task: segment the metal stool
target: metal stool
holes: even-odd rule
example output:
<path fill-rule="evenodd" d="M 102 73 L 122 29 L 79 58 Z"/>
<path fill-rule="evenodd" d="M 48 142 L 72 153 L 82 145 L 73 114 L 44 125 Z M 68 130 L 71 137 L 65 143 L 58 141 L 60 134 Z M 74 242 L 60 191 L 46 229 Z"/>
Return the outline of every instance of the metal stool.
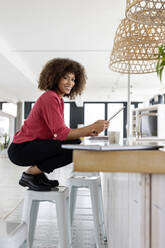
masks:
<path fill-rule="evenodd" d="M 68 179 L 68 185 L 70 188 L 70 213 L 71 223 L 72 225 L 75 209 L 76 204 L 77 192 L 78 188 L 88 188 L 90 191 L 93 215 L 94 225 L 95 238 L 96 246 L 97 248 L 101 248 L 104 246 L 103 245 L 107 244 L 107 239 L 105 231 L 104 219 L 103 206 L 102 193 L 101 184 L 101 180 L 100 176 L 89 176 L 91 177 L 85 176 L 73 176 Z"/>
<path fill-rule="evenodd" d="M 34 237 L 34 233 L 37 219 L 39 204 L 40 202 L 47 201 L 51 202 L 56 204 L 57 220 L 57 222 L 59 230 L 59 247 L 62 248 L 72 248 L 71 239 L 70 217 L 69 208 L 69 189 L 66 187 L 55 187 L 54 190 L 46 192 L 40 192 L 36 191 L 28 190 L 27 189 L 24 202 L 23 215 L 23 219 L 27 224 L 28 229 L 27 236 L 27 244 L 28 248 L 32 248 L 33 241 Z"/>

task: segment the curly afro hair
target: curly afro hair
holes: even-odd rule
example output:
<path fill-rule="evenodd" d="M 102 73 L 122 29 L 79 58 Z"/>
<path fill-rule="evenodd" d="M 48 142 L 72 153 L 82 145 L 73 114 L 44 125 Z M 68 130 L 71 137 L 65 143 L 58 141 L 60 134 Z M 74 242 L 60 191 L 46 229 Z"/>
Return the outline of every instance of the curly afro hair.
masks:
<path fill-rule="evenodd" d="M 46 63 L 46 64 L 43 68 L 40 74 L 38 84 L 38 88 L 41 90 L 57 90 L 58 86 L 59 80 L 68 73 L 73 73 L 75 76 L 75 84 L 70 93 L 71 94 L 64 95 L 70 99 L 74 99 L 76 95 L 81 95 L 85 87 L 87 77 L 85 71 L 84 67 L 79 63 L 75 61 L 65 58 L 54 58 Z"/>

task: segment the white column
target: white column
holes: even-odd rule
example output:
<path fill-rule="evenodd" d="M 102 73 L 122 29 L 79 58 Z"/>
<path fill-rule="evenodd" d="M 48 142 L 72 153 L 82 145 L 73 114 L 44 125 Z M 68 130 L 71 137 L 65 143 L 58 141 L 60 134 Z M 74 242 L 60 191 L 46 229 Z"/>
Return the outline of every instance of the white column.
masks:
<path fill-rule="evenodd" d="M 127 138 L 131 137 L 130 136 L 130 114 L 131 110 L 130 112 L 131 108 L 131 97 L 130 99 L 131 91 L 130 77 L 130 73 L 128 73 L 128 93 L 127 108 Z"/>
<path fill-rule="evenodd" d="M 18 103 L 17 101 L 17 110 L 16 125 L 16 131 L 20 130 L 21 127 L 23 122 L 24 109 L 24 105 L 23 102 L 19 101 Z"/>

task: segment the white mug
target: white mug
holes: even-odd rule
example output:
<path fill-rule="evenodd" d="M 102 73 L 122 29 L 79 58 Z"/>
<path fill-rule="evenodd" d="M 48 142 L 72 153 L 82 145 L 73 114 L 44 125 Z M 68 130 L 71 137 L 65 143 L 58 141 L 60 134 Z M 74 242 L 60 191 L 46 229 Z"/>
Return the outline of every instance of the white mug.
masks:
<path fill-rule="evenodd" d="M 120 140 L 120 131 L 109 131 L 108 135 L 108 139 L 110 144 L 119 144 Z"/>

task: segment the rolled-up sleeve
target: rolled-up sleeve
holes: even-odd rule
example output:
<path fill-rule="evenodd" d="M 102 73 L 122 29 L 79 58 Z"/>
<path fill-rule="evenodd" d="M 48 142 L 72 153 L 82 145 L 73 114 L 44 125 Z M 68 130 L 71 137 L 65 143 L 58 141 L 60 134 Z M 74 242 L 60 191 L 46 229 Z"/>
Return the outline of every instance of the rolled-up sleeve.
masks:
<path fill-rule="evenodd" d="M 49 98 L 45 99 L 44 98 L 44 102 L 42 105 L 42 115 L 45 122 L 52 134 L 52 139 L 59 140 L 65 140 L 67 137 L 69 133 L 70 129 L 65 125 L 64 118 L 63 101 L 61 104 L 60 102 L 57 98 L 50 96 Z"/>

